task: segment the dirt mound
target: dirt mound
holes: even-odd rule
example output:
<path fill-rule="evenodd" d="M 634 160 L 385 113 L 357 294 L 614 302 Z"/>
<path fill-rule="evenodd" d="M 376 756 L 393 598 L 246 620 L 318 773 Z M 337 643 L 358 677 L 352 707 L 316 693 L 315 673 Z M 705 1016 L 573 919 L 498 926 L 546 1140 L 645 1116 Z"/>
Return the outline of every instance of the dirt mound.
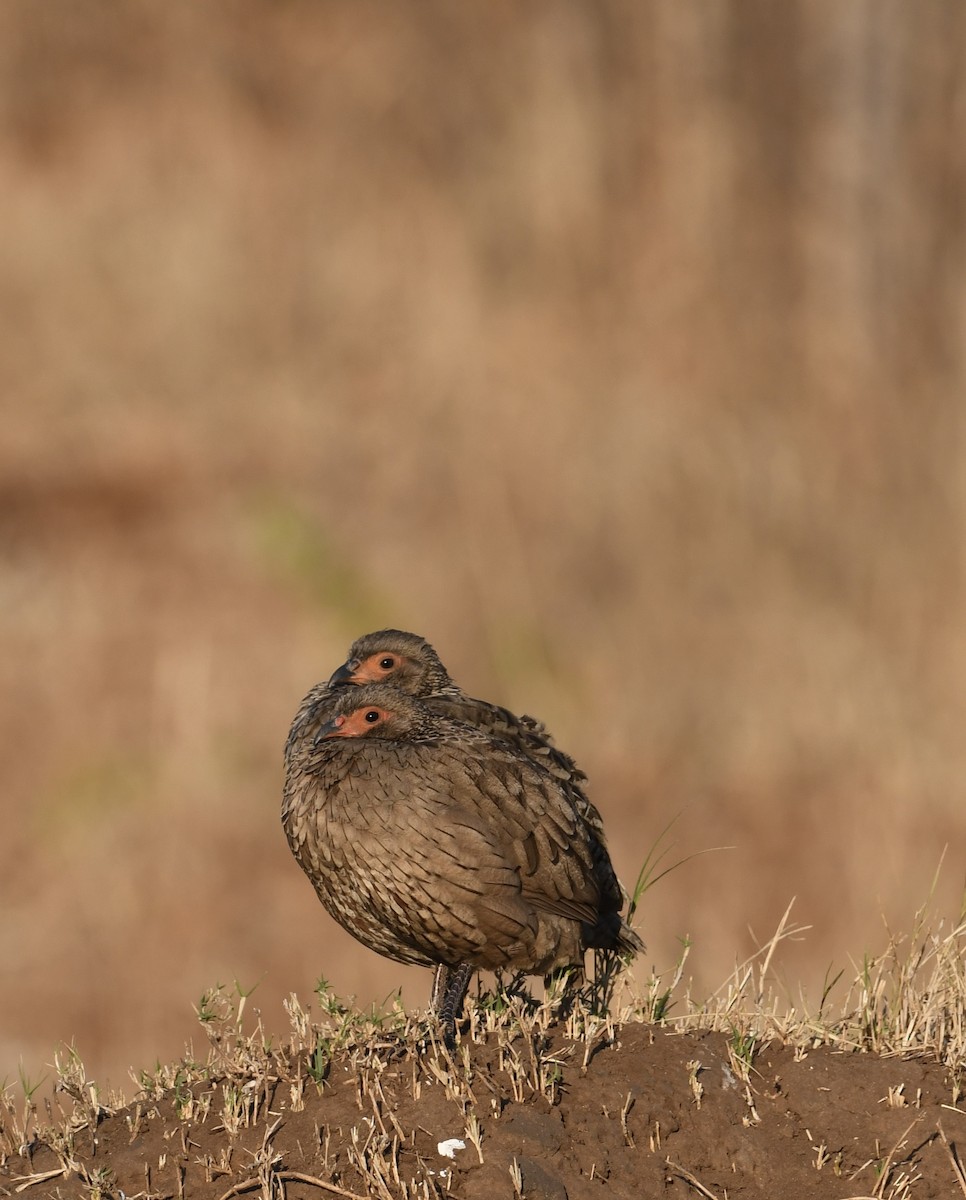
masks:
<path fill-rule="evenodd" d="M 937 1063 L 830 1049 L 750 1044 L 733 1035 L 698 1031 L 676 1034 L 653 1024 L 598 1025 L 575 1041 L 560 1026 L 477 1033 L 454 1056 L 390 1033 L 334 1051 L 321 1041 L 301 1054 L 266 1051 L 246 1070 L 194 1079 L 184 1063 L 169 1085 L 112 1114 L 93 1108 L 84 1117 L 82 1092 L 66 1133 L 41 1139 L 0 1166 L 0 1194 L 29 1196 L 220 1200 L 247 1194 L 303 1200 L 324 1195 L 403 1197 L 529 1197 L 535 1200 L 593 1197 L 782 1197 L 786 1200 L 843 1200 L 862 1196 L 914 1200 L 966 1193 L 955 1145 L 966 1131 L 947 1069 Z"/>

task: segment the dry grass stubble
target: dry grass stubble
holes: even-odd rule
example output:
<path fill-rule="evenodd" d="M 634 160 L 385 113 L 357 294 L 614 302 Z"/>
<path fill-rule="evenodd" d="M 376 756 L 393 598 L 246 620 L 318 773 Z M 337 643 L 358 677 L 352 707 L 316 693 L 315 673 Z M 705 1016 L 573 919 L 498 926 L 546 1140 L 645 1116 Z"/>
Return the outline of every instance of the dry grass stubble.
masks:
<path fill-rule="evenodd" d="M 26 1083 L 19 1100 L 7 1092 L 0 1127 L 0 1189 L 64 1197 L 161 1196 L 224 1200 L 253 1191 L 280 1197 L 316 1194 L 396 1197 L 473 1196 L 513 1187 L 515 1193 L 591 1195 L 599 1173 L 620 1198 L 679 1179 L 710 1200 L 781 1193 L 793 1200 L 843 1196 L 904 1200 L 951 1194 L 952 1183 L 966 1190 L 958 1143 L 966 1043 L 965 924 L 949 928 L 920 912 L 911 936 L 894 938 L 883 955 L 865 960 L 843 1006 L 791 1007 L 775 995 L 774 961 L 795 929 L 784 919 L 766 946 L 699 1005 L 682 986 L 684 959 L 672 978 L 651 977 L 642 990 L 625 974 L 616 978 L 612 1011 L 580 1002 L 566 1014 L 515 989 L 480 992 L 468 1009 L 461 1045 L 450 1055 L 423 1021 L 400 1008 L 366 1013 L 344 1006 L 322 982 L 316 990 L 316 1016 L 293 995 L 287 1000 L 290 1034 L 280 1045 L 267 1035 L 242 992 L 219 988 L 204 993 L 197 1010 L 209 1050 L 139 1074 L 134 1101 L 102 1096 L 73 1050 L 59 1054 L 57 1107 L 39 1115 Z"/>

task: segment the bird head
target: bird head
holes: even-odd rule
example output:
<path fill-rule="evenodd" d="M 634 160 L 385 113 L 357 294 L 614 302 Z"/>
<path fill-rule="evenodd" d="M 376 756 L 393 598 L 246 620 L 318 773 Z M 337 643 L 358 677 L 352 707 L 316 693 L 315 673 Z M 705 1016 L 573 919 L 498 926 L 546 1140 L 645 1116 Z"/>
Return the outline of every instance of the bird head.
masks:
<path fill-rule="evenodd" d="M 347 660 L 330 676 L 329 685 L 359 685 L 387 682 L 410 695 L 427 696 L 452 685 L 452 681 L 432 646 L 424 639 L 414 634 L 392 629 L 388 629 L 365 635 L 357 640 L 350 648 Z"/>
<path fill-rule="evenodd" d="M 411 740 L 432 734 L 438 721 L 417 700 L 386 684 L 365 684 L 358 687 L 340 689 L 328 696 L 315 714 L 316 720 L 320 721 L 314 737 L 315 746 L 328 739 L 347 738 L 378 738 L 390 740 Z"/>

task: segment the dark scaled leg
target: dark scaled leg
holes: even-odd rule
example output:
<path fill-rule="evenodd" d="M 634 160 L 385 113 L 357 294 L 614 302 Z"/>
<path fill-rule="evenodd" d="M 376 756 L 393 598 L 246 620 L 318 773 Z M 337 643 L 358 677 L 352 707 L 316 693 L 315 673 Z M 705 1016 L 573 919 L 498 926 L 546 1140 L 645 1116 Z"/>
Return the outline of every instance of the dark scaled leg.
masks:
<path fill-rule="evenodd" d="M 473 965 L 464 963 L 455 968 L 438 965 L 434 979 L 431 1000 L 433 1009 L 437 1012 L 443 1031 L 444 1045 L 451 1050 L 455 1048 L 455 1024 L 457 1017 L 461 1014 L 464 1000 L 474 969 Z"/>

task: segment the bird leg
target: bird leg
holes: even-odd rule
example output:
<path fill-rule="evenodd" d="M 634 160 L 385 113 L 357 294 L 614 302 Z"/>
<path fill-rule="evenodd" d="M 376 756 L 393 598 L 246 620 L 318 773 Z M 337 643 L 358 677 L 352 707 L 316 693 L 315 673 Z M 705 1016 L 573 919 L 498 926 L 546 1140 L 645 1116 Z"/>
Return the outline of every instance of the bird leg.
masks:
<path fill-rule="evenodd" d="M 455 1024 L 457 1016 L 461 1014 L 464 1001 L 474 969 L 471 964 L 464 963 L 455 968 L 439 965 L 434 980 L 431 999 L 432 1007 L 437 1013 L 443 1029 L 444 1046 L 451 1051 L 455 1046 Z"/>

